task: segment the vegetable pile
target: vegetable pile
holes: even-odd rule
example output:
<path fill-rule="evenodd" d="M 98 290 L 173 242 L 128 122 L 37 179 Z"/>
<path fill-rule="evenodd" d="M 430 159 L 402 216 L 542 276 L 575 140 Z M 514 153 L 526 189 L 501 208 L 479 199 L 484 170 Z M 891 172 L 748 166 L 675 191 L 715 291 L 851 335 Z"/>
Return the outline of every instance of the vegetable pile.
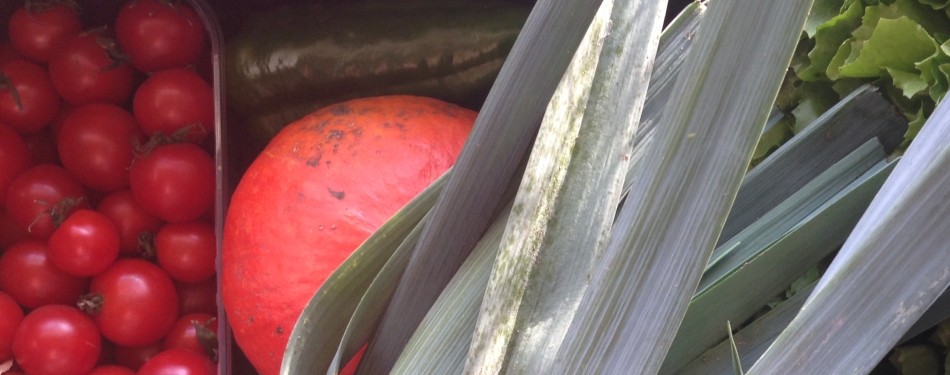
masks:
<path fill-rule="evenodd" d="M 214 209 L 216 185 L 215 161 L 212 155 L 215 103 L 210 78 L 209 46 L 203 22 L 191 7 L 175 1 L 135 0 L 124 3 L 107 25 L 84 22 L 78 4 L 71 1 L 27 2 L 10 17 L 6 36 L 0 40 L 0 373 L 37 375 L 164 373 L 173 368 L 188 374 L 215 374 L 217 344 Z"/>

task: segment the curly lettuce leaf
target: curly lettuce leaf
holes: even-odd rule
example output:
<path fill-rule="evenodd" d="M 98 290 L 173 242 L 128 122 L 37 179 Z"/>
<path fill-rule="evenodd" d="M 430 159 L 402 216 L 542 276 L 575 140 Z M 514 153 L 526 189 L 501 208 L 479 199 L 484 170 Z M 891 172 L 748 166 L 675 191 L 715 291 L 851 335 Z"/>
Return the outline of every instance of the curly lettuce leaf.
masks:
<path fill-rule="evenodd" d="M 851 42 L 849 54 L 838 69 L 838 75 L 846 77 L 878 77 L 889 68 L 902 71 L 914 71 L 916 63 L 927 58 L 935 53 L 938 47 L 933 37 L 919 24 L 905 16 L 894 19 L 880 18 L 867 40 L 858 39 Z"/>
<path fill-rule="evenodd" d="M 801 69 L 796 69 L 796 73 L 799 78 L 806 81 L 815 81 L 827 79 L 825 72 L 829 64 L 838 51 L 840 45 L 851 37 L 851 32 L 861 24 L 861 20 L 864 13 L 864 7 L 858 0 L 851 4 L 841 13 L 817 27 L 814 36 L 814 48 L 806 54 L 808 63 L 802 65 Z"/>

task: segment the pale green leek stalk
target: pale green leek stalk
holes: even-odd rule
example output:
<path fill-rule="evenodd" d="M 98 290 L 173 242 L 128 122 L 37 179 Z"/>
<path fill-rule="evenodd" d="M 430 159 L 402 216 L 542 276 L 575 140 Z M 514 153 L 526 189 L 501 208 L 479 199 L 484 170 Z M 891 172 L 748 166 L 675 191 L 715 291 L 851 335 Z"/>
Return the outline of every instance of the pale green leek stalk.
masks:
<path fill-rule="evenodd" d="M 496 235 L 495 231 L 498 226 L 497 221 L 492 230 L 484 237 L 440 296 L 411 339 L 393 369 L 392 374 L 405 374 L 409 375 L 432 374 L 437 375 L 461 373 L 474 329 L 478 311 L 491 271 L 493 260 L 500 242 L 502 227 Z M 644 129 L 653 129 L 666 102 L 683 60 L 691 44 L 689 37 L 695 31 L 706 8 L 697 2 L 690 5 L 664 31 L 660 39 L 658 57 L 651 78 L 649 92 L 640 126 Z M 586 284 L 589 266 L 574 268 L 575 264 L 590 263 L 592 254 L 567 248 L 563 258 L 548 256 L 540 258 L 534 270 L 538 271 L 545 268 L 545 261 L 559 264 L 557 269 L 546 274 L 561 280 L 569 280 Z M 550 308 L 574 310 L 574 306 L 562 306 L 553 294 L 544 295 L 550 302 L 528 307 L 540 312 Z M 525 356 L 542 363 L 550 363 L 556 347 L 546 353 L 547 357 L 531 356 L 531 347 L 526 346 Z M 648 139 L 642 139 L 643 134 L 637 134 L 638 144 L 634 149 L 650 144 Z M 507 219 L 510 213 L 510 208 L 499 217 Z M 532 277 L 532 281 L 545 286 L 544 281 Z M 509 361 L 508 373 L 514 371 L 510 366 L 515 361 Z M 630 162 L 638 160 L 637 155 L 632 155 Z M 520 367 L 540 368 L 534 364 Z M 606 21 L 608 12 L 604 12 L 602 21 Z M 534 295 L 529 288 L 525 296 Z M 590 225 L 586 220 L 577 225 Z M 628 169 L 635 169 L 637 165 L 630 165 Z M 589 85 L 577 85 L 584 88 Z"/>
<path fill-rule="evenodd" d="M 666 107 L 663 118 L 667 124 L 661 127 L 614 228 L 614 235 L 596 275 L 588 288 L 557 356 L 553 374 L 602 374 L 606 373 L 653 374 L 657 372 L 677 329 L 722 227 L 776 96 L 812 1 L 717 0 L 711 4 L 671 96 L 677 100 Z"/>
<path fill-rule="evenodd" d="M 571 97 L 562 102 L 558 96 L 551 102 L 533 151 L 486 290 L 464 374 L 498 374 L 503 370 L 512 340 L 522 333 L 531 336 L 519 342 L 529 346 L 516 360 L 522 373 L 545 373 L 550 365 L 588 280 L 581 277 L 551 283 L 549 272 L 557 266 L 588 270 L 608 240 L 615 207 L 619 201 L 628 155 L 643 106 L 666 6 L 666 1 L 638 0 L 618 0 L 612 8 L 609 0 L 601 6 L 601 12 L 610 14 L 610 32 L 604 41 L 599 59 L 574 56 L 581 75 L 595 70 L 589 97 L 582 95 L 579 103 Z M 526 313 L 538 313 L 536 325 L 521 325 L 515 334 L 516 322 Z M 588 30 L 588 38 L 603 38 L 603 26 Z M 560 87 L 579 90 L 567 74 Z M 580 119 L 569 114 L 583 108 L 583 123 L 563 119 Z M 540 262 L 548 269 L 533 273 L 534 265 Z M 531 295 L 524 295 L 529 284 L 533 286 Z M 540 303 L 547 309 L 533 310 Z M 528 363 L 541 368 L 523 368 Z"/>
<path fill-rule="evenodd" d="M 391 300 L 357 370 L 358 374 L 386 374 L 392 368 L 406 344 L 433 304 L 504 206 L 505 193 L 536 134 L 545 109 L 600 4 L 597 0 L 541 0 L 535 4 L 479 113 L 472 131 L 454 166 L 452 174 L 422 234 Z"/>
<path fill-rule="evenodd" d="M 794 374 L 817 373 L 842 374 L 867 374 L 910 327 L 950 284 L 950 230 L 950 152 L 950 103 L 944 101 L 938 106 L 877 195 L 796 318 L 751 368 L 748 374 Z"/>

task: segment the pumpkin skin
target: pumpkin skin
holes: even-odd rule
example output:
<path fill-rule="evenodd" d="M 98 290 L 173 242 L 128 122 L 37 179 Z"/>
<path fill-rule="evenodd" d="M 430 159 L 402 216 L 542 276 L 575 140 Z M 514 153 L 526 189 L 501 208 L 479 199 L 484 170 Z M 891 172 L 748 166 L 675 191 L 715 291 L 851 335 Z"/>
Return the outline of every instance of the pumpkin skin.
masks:
<path fill-rule="evenodd" d="M 221 283 L 223 303 L 237 343 L 261 375 L 277 375 L 286 345 L 298 316 L 328 276 L 375 230 L 452 165 L 464 145 L 477 113 L 436 99 L 411 96 L 386 96 L 353 100 L 324 108 L 284 128 L 255 160 L 243 176 L 232 197 L 224 228 Z"/>

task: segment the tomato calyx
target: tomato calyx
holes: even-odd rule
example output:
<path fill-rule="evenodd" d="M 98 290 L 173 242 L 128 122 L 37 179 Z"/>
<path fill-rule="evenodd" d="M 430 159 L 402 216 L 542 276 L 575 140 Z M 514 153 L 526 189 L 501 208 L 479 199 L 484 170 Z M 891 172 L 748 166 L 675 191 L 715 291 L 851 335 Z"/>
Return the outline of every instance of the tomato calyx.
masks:
<path fill-rule="evenodd" d="M 81 14 L 81 7 L 76 1 L 72 0 L 26 0 L 24 7 L 29 14 L 40 14 L 54 8 L 59 5 L 64 6 L 74 11 L 78 14 Z"/>
<path fill-rule="evenodd" d="M 216 334 L 213 330 L 210 329 L 211 324 L 215 322 L 216 318 L 214 317 L 203 323 L 197 320 L 192 320 L 191 322 L 195 329 L 197 339 L 200 344 L 211 361 L 217 363 L 218 361 L 217 351 L 218 347 L 218 342 Z"/>
<path fill-rule="evenodd" d="M 131 57 L 119 49 L 118 42 L 113 38 L 104 36 L 100 34 L 95 39 L 98 45 L 104 49 L 108 57 L 113 63 L 101 70 L 106 71 L 110 71 L 124 65 L 128 65 L 131 61 Z"/>
<path fill-rule="evenodd" d="M 204 127 L 201 123 L 197 122 L 196 123 L 180 128 L 170 135 L 166 135 L 161 131 L 155 132 L 144 144 L 140 142 L 138 138 L 132 137 L 133 151 L 136 159 L 147 157 L 156 147 L 169 144 L 184 143 L 188 140 L 190 134 L 194 131 L 200 134 L 206 131 Z"/>
<path fill-rule="evenodd" d="M 155 244 L 155 234 L 149 231 L 141 231 L 138 236 L 138 245 L 136 250 L 136 254 L 142 259 L 149 260 L 154 260 L 156 256 L 157 252 Z"/>
<path fill-rule="evenodd" d="M 69 215 L 72 209 L 80 205 L 85 201 L 85 197 L 72 198 L 74 197 L 67 197 L 53 205 L 48 209 L 41 212 L 27 228 L 29 232 L 35 224 L 45 215 L 50 215 L 52 223 L 54 228 L 59 228 Z M 38 201 L 34 201 L 35 203 L 47 205 L 50 204 L 48 202 Z"/>
<path fill-rule="evenodd" d="M 77 308 L 89 315 L 94 315 L 98 314 L 101 309 L 103 305 L 104 300 L 102 295 L 98 293 L 88 293 L 90 294 L 85 294 L 80 297 L 77 303 Z"/>
<path fill-rule="evenodd" d="M 23 110 L 23 106 L 21 98 L 18 91 L 13 83 L 11 78 L 4 73 L 0 72 L 0 90 L 9 90 L 16 104 L 18 110 Z"/>

